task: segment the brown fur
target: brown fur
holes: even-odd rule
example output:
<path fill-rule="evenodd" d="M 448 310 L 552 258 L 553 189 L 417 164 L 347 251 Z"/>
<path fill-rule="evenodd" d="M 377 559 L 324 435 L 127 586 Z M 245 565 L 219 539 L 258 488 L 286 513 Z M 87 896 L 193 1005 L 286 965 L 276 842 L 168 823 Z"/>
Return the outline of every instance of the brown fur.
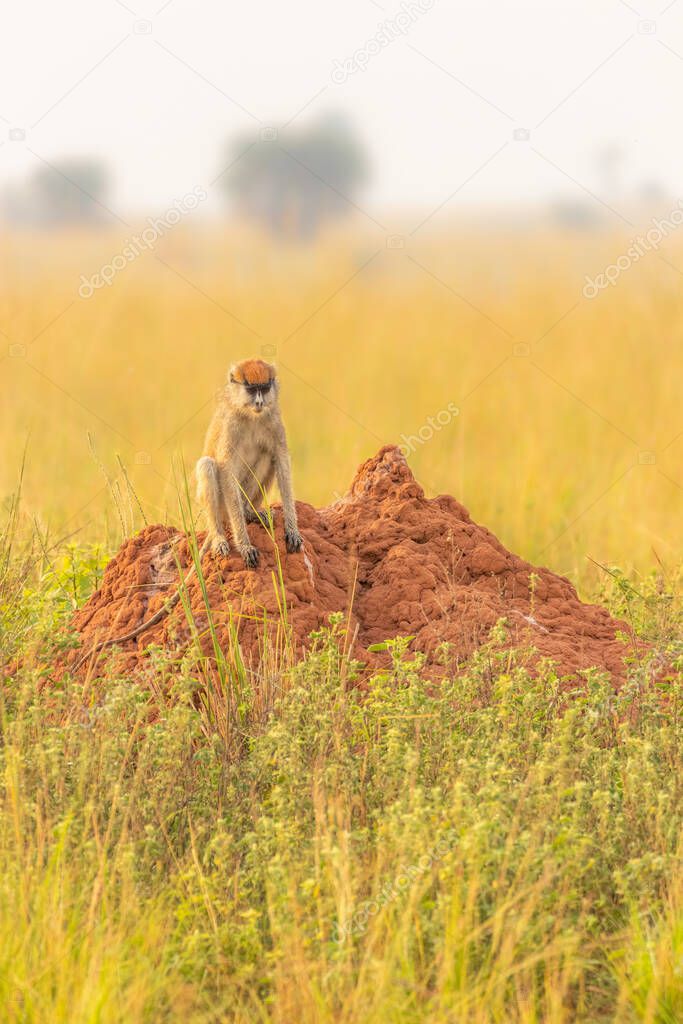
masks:
<path fill-rule="evenodd" d="M 232 375 L 236 382 L 249 385 L 262 384 L 266 384 L 272 381 L 275 377 L 275 368 L 271 365 L 259 359 L 250 359 L 237 364 L 233 367 Z"/>

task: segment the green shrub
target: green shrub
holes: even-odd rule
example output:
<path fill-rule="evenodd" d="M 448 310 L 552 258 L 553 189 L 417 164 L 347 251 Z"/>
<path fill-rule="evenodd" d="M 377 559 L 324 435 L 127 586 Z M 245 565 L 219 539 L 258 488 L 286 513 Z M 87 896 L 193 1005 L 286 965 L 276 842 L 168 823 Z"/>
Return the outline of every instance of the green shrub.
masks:
<path fill-rule="evenodd" d="M 65 560 L 27 570 L 25 560 L 6 576 L 0 615 L 6 671 L 0 708 L 0 1007 L 7 1022 L 255 1021 L 440 1022 L 647 1022 L 667 1024 L 683 1019 L 683 900 L 681 896 L 681 682 L 647 686 L 639 667 L 619 693 L 597 672 L 571 691 L 548 663 L 533 678 L 503 646 L 502 623 L 460 676 L 437 686 L 425 680 L 422 660 L 403 639 L 387 642 L 388 668 L 357 686 L 358 666 L 344 657 L 341 617 L 315 635 L 307 658 L 283 671 L 268 715 L 251 689 L 239 694 L 243 712 L 222 722 L 198 696 L 205 668 L 190 655 L 173 666 L 154 651 L 150 680 L 50 681 L 45 667 L 59 645 L 73 595 L 79 601 L 102 569 L 98 553 L 71 551 Z M 661 631 L 662 649 L 675 645 L 674 600 L 658 592 L 669 611 L 657 609 L 656 590 L 639 628 Z"/>

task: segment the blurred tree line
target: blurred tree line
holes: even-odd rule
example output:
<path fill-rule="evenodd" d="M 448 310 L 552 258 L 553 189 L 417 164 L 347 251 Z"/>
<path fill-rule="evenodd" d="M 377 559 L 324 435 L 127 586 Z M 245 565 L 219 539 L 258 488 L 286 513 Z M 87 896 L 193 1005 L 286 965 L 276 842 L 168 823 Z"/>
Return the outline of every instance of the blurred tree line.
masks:
<path fill-rule="evenodd" d="M 275 236 L 303 241 L 315 237 L 326 222 L 349 213 L 354 209 L 354 197 L 367 178 L 368 164 L 365 151 L 350 123 L 339 114 L 327 114 L 305 128 L 277 130 L 265 128 L 255 140 L 253 135 L 234 140 L 229 149 L 230 166 L 222 180 L 223 192 L 241 215 L 265 228 Z M 109 220 L 110 175 L 103 162 L 89 158 L 63 160 L 40 167 L 28 180 L 5 191 L 2 197 L 1 212 L 6 223 L 28 226 L 56 226 L 68 224 L 96 225 Z"/>

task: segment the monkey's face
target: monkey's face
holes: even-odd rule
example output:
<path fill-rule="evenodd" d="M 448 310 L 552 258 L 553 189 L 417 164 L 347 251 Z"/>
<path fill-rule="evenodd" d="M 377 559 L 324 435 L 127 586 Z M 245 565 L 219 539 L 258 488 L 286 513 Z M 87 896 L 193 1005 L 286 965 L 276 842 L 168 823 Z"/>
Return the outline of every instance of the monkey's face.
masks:
<path fill-rule="evenodd" d="M 272 380 L 268 382 L 255 384 L 243 383 L 231 379 L 229 385 L 233 405 L 246 412 L 255 415 L 259 415 L 271 408 L 276 402 L 276 381 Z"/>
<path fill-rule="evenodd" d="M 250 412 L 259 415 L 269 408 L 273 404 L 275 395 L 275 382 L 272 380 L 264 384 L 244 384 L 242 388 L 244 396 L 244 403 Z"/>

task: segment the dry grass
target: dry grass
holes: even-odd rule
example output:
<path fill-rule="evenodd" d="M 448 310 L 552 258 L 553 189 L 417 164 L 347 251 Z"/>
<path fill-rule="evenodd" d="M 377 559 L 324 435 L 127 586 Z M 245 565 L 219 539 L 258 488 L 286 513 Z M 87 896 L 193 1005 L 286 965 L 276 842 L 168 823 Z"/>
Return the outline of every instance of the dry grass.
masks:
<path fill-rule="evenodd" d="M 14 489 L 24 441 L 29 438 L 24 506 L 56 533 L 83 527 L 82 536 L 101 539 L 106 518 L 113 543 L 120 531 L 104 478 L 88 447 L 88 431 L 109 474 L 125 489 L 116 456 L 120 454 L 149 520 L 178 519 L 171 458 L 180 452 L 191 466 L 200 451 L 214 396 L 230 359 L 273 351 L 280 366 L 299 498 L 325 504 L 346 487 L 357 465 L 385 442 L 401 442 L 454 402 L 461 412 L 410 456 L 415 472 L 429 493 L 453 492 L 515 552 L 569 574 L 587 588 L 594 582 L 587 556 L 628 567 L 676 563 L 680 556 L 683 419 L 679 395 L 683 358 L 677 327 L 683 308 L 679 273 L 653 253 L 625 274 L 619 284 L 589 301 L 581 296 L 585 274 L 595 274 L 625 249 L 624 238 L 567 233 L 460 232 L 424 240 L 422 231 L 402 250 L 388 250 L 384 236 L 347 235 L 331 238 L 317 249 L 275 249 L 266 240 L 234 233 L 188 234 L 181 227 L 118 274 L 111 285 L 85 301 L 78 296 L 79 283 L 113 258 L 131 232 L 4 238 L 1 256 L 6 272 L 0 294 L 0 328 L 4 333 L 0 370 L 0 496 Z M 671 239 L 664 258 L 683 266 Z M 640 464 L 641 452 L 656 452 L 656 465 Z M 11 357 L 9 344 L 26 346 Z"/>
<path fill-rule="evenodd" d="M 105 553 L 86 544 L 46 549 L 63 532 L 109 547 L 146 519 L 180 521 L 177 496 L 186 492 L 174 455 L 193 463 L 227 362 L 254 352 L 278 358 L 299 497 L 327 504 L 380 444 L 414 434 L 454 403 L 460 411 L 410 456 L 427 492 L 453 492 L 514 551 L 568 573 L 588 591 L 597 585 L 587 556 L 629 567 L 668 569 L 633 586 L 619 572 L 602 578 L 607 602 L 670 659 L 680 652 L 680 457 L 683 450 L 679 274 L 653 255 L 592 302 L 581 297 L 583 281 L 625 250 L 623 238 L 551 234 L 457 233 L 388 250 L 384 237 L 338 236 L 316 250 L 279 250 L 254 237 L 178 231 L 88 300 L 78 299 L 78 284 L 121 250 L 126 233 L 4 238 L 0 247 L 5 274 L 0 291 L 0 501 L 0 667 L 11 666 L 0 692 L 0 1018 L 16 1024 L 187 1022 L 518 1024 L 676 1024 L 683 1014 L 681 849 L 681 685 L 672 682 L 666 705 L 637 672 L 616 696 L 609 680 L 593 676 L 570 696 L 549 667 L 535 680 L 499 650 L 500 628 L 461 676 L 433 692 L 403 642 L 394 641 L 392 674 L 378 673 L 363 692 L 348 687 L 339 619 L 298 666 L 274 667 L 272 650 L 260 692 L 216 651 L 220 685 L 207 686 L 203 662 L 155 652 L 147 680 L 45 681 L 43 667 L 64 642 L 69 615 L 99 581 Z M 21 505 L 13 498 L 28 437 Z"/>

